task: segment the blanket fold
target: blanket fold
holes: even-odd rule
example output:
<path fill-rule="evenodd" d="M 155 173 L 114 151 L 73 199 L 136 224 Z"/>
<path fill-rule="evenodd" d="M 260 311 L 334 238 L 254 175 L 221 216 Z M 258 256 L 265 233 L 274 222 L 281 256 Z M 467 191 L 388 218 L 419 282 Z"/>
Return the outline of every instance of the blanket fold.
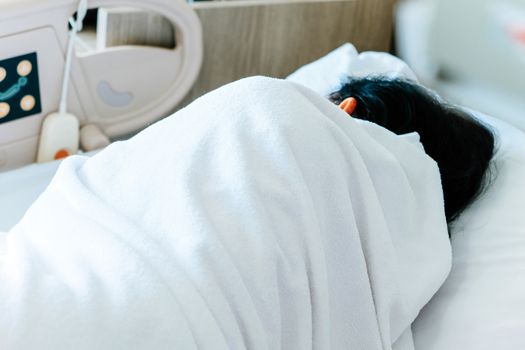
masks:
<path fill-rule="evenodd" d="M 293 83 L 256 76 L 236 82 L 209 93 L 172 116 L 152 126 L 128 141 L 115 143 L 91 159 L 75 156 L 64 161 L 51 184 L 6 238 L 0 253 L 0 349 L 413 349 L 410 326 L 420 310 L 440 286 L 449 271 L 451 259 L 438 169 L 413 136 L 397 136 L 373 124 L 355 121 L 316 93 Z"/>

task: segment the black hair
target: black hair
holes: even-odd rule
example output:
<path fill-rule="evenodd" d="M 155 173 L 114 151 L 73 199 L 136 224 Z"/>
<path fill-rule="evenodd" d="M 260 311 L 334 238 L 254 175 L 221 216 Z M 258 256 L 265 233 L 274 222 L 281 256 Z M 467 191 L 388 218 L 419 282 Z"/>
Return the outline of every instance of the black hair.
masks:
<path fill-rule="evenodd" d="M 495 140 L 493 132 L 464 110 L 448 104 L 431 91 L 412 81 L 382 77 L 367 77 L 363 78 L 349 78 L 338 91 L 331 94 L 328 98 L 337 105 L 348 97 L 354 97 L 358 102 L 352 117 L 373 122 L 397 134 L 417 132 L 426 153 L 437 162 L 440 171 L 444 197 L 446 220 L 450 223 L 481 193 L 487 182 L 490 162 L 494 154 Z"/>

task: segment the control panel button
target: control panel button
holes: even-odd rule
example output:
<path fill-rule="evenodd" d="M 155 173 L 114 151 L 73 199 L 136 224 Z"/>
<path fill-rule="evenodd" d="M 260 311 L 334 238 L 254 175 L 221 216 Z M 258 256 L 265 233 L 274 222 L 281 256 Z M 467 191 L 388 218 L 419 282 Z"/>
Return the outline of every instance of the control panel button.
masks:
<path fill-rule="evenodd" d="M 36 102 L 35 98 L 31 95 L 25 95 L 21 100 L 20 105 L 21 109 L 27 112 L 32 110 L 35 106 Z"/>
<path fill-rule="evenodd" d="M 0 119 L 5 117 L 9 114 L 10 110 L 11 109 L 9 104 L 5 102 L 0 102 Z"/>
<path fill-rule="evenodd" d="M 28 60 L 24 60 L 20 62 L 17 67 L 17 72 L 20 76 L 24 77 L 29 75 L 32 71 L 32 65 L 30 61 Z"/>
<path fill-rule="evenodd" d="M 7 72 L 5 68 L 1 67 L 0 68 L 0 82 L 1 82 L 6 78 L 7 74 Z"/>
<path fill-rule="evenodd" d="M 69 156 L 70 154 L 70 152 L 66 149 L 61 149 L 55 153 L 54 159 L 57 160 L 63 159 Z"/>

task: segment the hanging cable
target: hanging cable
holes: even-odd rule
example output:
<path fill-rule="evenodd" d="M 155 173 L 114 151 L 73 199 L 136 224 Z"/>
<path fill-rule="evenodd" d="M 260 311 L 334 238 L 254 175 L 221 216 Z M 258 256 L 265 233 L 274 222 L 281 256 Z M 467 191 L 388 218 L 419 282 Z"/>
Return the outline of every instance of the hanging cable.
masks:
<path fill-rule="evenodd" d="M 77 153 L 79 146 L 79 121 L 77 117 L 67 112 L 67 102 L 74 48 L 78 32 L 82 30 L 84 20 L 87 14 L 88 4 L 88 0 L 79 0 L 76 19 L 72 17 L 69 21 L 71 28 L 67 48 L 62 85 L 62 91 L 59 106 L 59 111 L 46 116 L 43 122 L 40 137 L 37 158 L 37 162 L 45 162 L 63 158 Z"/>
<path fill-rule="evenodd" d="M 83 26 L 83 22 L 86 16 L 88 7 L 88 0 L 80 0 L 79 3 L 76 15 L 76 19 L 72 17 L 69 19 L 69 23 L 72 28 L 69 34 L 69 40 L 67 50 L 66 59 L 63 78 L 62 87 L 62 91 L 60 103 L 59 108 L 59 113 L 62 114 L 67 113 L 67 102 L 72 60 L 73 58 L 73 53 L 78 33 L 82 30 Z"/>

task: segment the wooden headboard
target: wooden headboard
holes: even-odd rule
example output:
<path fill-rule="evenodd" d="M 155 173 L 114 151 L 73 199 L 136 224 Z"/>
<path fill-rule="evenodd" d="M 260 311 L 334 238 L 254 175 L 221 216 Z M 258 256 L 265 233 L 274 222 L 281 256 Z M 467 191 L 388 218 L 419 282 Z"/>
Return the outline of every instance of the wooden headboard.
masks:
<path fill-rule="evenodd" d="M 264 75 L 276 77 L 285 77 L 299 67 L 320 57 L 346 42 L 352 42 L 359 51 L 368 50 L 389 51 L 392 37 L 394 0 L 234 0 L 232 1 L 210 1 L 196 2 L 192 4 L 202 22 L 204 43 L 204 60 L 199 79 L 185 101 L 186 103 L 217 87 L 240 78 L 255 75 Z M 133 27 L 137 34 L 137 18 L 129 16 L 128 24 L 119 17 L 110 18 L 118 26 Z M 122 30 L 112 30 L 108 35 L 126 32 Z"/>

